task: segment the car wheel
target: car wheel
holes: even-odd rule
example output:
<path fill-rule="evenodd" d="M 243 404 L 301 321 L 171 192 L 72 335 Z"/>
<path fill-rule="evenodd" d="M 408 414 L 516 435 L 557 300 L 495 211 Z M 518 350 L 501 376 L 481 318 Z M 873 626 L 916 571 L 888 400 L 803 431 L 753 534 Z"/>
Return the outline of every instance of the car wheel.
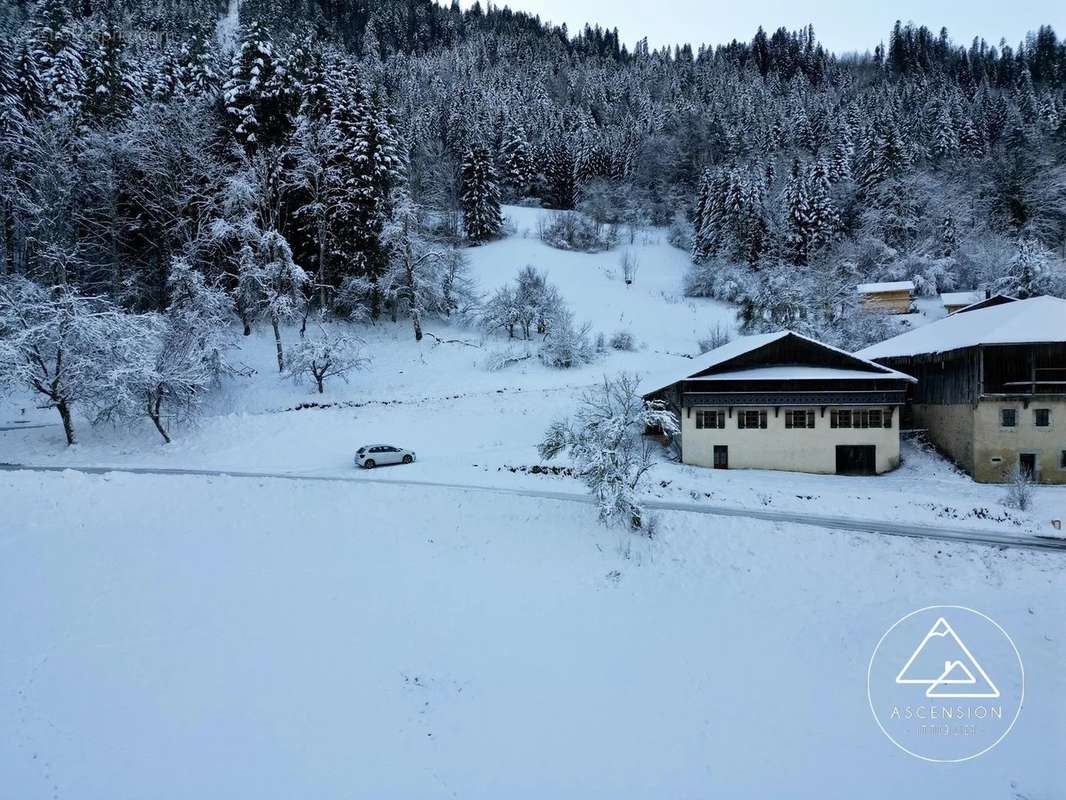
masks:
<path fill-rule="evenodd" d="M 403 456 L 402 461 L 404 464 L 408 464 L 412 463 L 413 460 L 411 455 L 408 454 Z"/>
<path fill-rule="evenodd" d="M 367 469 L 372 469 L 377 465 L 373 459 L 367 459 L 364 463 L 364 467 Z"/>

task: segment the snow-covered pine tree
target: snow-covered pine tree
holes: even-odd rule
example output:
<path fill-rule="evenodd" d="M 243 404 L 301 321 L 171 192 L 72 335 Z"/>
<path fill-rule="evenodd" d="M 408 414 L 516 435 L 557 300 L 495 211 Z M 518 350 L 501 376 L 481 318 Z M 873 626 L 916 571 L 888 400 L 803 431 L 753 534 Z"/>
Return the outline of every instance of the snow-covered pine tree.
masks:
<path fill-rule="evenodd" d="M 300 47 L 293 56 L 293 79 L 295 90 L 299 98 L 298 116 L 309 119 L 328 119 L 332 109 L 332 104 L 325 57 L 320 46 Z"/>
<path fill-rule="evenodd" d="M 505 129 L 500 152 L 500 184 L 507 189 L 510 195 L 517 198 L 526 194 L 533 177 L 533 160 L 532 149 L 520 125 L 510 123 Z"/>
<path fill-rule="evenodd" d="M 370 284 L 369 311 L 375 319 L 381 312 L 381 293 L 374 287 L 387 268 L 388 252 L 381 239 L 382 230 L 389 218 L 394 189 L 402 185 L 405 173 L 405 166 L 394 130 L 385 106 L 372 96 L 367 87 L 359 80 L 351 82 L 336 94 L 331 119 L 335 147 L 330 166 L 337 171 L 336 189 L 330 205 L 334 253 L 333 265 L 339 272 L 335 285 L 339 286 L 345 276 L 365 279 Z"/>
<path fill-rule="evenodd" d="M 467 150 L 460 167 L 461 197 L 464 225 L 468 239 L 475 243 L 481 243 L 497 236 L 502 228 L 502 219 L 500 207 L 500 193 L 491 156 L 487 148 L 477 145 Z"/>
<path fill-rule="evenodd" d="M 810 245 L 813 252 L 820 251 L 833 242 L 841 228 L 841 221 L 831 195 L 830 167 L 826 159 L 819 158 L 811 166 L 807 180 L 809 218 L 811 230 Z"/>
<path fill-rule="evenodd" d="M 851 166 L 854 153 L 854 148 L 850 126 L 846 118 L 842 117 L 838 121 L 833 136 L 832 150 L 829 163 L 830 169 L 829 175 L 830 179 L 834 183 L 851 178 L 852 172 Z"/>
<path fill-rule="evenodd" d="M 33 37 L 33 57 L 41 82 L 45 104 L 50 111 L 61 113 L 77 113 L 80 109 L 84 96 L 85 75 L 82 45 L 65 0 L 45 0 L 38 11 L 38 22 Z"/>
<path fill-rule="evenodd" d="M 932 158 L 936 161 L 942 161 L 950 159 L 956 154 L 959 148 L 959 136 L 947 102 L 941 100 L 934 104 L 934 109 L 932 123 L 932 134 L 929 149 Z"/>
<path fill-rule="evenodd" d="M 785 188 L 784 199 L 787 231 L 785 245 L 788 258 L 791 263 L 797 265 L 806 265 L 812 249 L 815 234 L 806 175 L 800 162 L 797 158 L 793 163 Z"/>
<path fill-rule="evenodd" d="M 864 191 L 868 191 L 881 181 L 901 175 L 911 162 L 904 139 L 892 114 L 885 113 L 875 121 L 866 141 L 864 150 L 860 157 L 859 170 L 860 185 Z"/>
<path fill-rule="evenodd" d="M 214 40 L 206 34 L 201 33 L 193 36 L 181 49 L 178 60 L 180 71 L 180 80 L 185 93 L 193 96 L 208 98 L 214 97 L 220 88 L 220 78 L 219 55 L 214 45 Z"/>
<path fill-rule="evenodd" d="M 35 59 L 27 41 L 23 41 L 19 48 L 14 68 L 17 92 L 20 100 L 22 110 L 27 119 L 33 119 L 44 113 L 46 102 L 43 88 Z"/>
<path fill-rule="evenodd" d="M 100 120 L 110 120 L 128 113 L 134 101 L 137 88 L 128 71 L 128 67 L 124 62 L 122 32 L 113 26 L 98 32 L 92 41 L 85 59 L 85 111 Z"/>
<path fill-rule="evenodd" d="M 249 153 L 253 153 L 258 147 L 279 144 L 287 130 L 286 103 L 284 70 L 280 69 L 273 42 L 268 32 L 258 21 L 254 20 L 244 28 L 238 48 L 234 51 L 229 77 L 222 88 L 226 112 L 231 122 L 233 134 Z"/>
<path fill-rule="evenodd" d="M 576 195 L 575 158 L 570 146 L 562 135 L 557 134 L 546 147 L 545 175 L 548 185 L 548 200 L 552 208 L 563 210 L 574 209 Z"/>

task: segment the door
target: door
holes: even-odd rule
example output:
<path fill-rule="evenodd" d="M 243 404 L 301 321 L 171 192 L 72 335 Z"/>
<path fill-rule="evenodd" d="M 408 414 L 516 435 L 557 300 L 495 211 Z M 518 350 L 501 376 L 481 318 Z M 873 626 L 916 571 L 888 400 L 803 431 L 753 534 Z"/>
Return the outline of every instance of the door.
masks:
<path fill-rule="evenodd" d="M 391 464 L 399 464 L 401 461 L 401 456 L 399 451 L 397 448 L 390 446 L 385 446 L 381 455 L 383 460 L 382 463 Z"/>
<path fill-rule="evenodd" d="M 837 445 L 836 450 L 836 473 L 842 475 L 876 475 L 876 447 L 872 445 Z"/>
<path fill-rule="evenodd" d="M 713 449 L 713 467 L 716 469 L 728 469 L 728 446 L 719 446 L 715 445 Z"/>
<path fill-rule="evenodd" d="M 1028 475 L 1031 480 L 1037 480 L 1037 458 L 1035 453 L 1021 453 L 1019 456 L 1019 467 L 1022 473 Z"/>

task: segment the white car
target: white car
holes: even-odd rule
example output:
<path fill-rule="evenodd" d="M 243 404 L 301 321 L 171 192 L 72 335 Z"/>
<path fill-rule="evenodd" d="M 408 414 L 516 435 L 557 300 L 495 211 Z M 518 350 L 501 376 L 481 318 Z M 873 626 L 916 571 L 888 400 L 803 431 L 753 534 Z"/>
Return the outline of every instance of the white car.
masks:
<path fill-rule="evenodd" d="M 356 453 L 354 461 L 356 465 L 368 469 L 378 466 L 394 464 L 410 464 L 416 459 L 413 451 L 387 445 L 362 446 Z"/>

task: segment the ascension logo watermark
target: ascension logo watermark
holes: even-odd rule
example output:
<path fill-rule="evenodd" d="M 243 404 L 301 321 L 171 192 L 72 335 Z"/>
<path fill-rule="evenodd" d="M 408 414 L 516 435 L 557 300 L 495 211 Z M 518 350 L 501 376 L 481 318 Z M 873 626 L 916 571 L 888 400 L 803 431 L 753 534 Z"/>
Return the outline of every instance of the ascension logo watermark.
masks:
<path fill-rule="evenodd" d="M 960 606 L 931 606 L 910 613 L 891 626 L 878 643 L 869 663 L 867 688 L 870 707 L 881 730 L 901 751 L 930 762 L 960 762 L 975 758 L 996 746 L 1011 730 L 1021 710 L 1024 694 L 1024 671 L 1020 654 L 1008 634 L 996 622 L 978 611 Z"/>

